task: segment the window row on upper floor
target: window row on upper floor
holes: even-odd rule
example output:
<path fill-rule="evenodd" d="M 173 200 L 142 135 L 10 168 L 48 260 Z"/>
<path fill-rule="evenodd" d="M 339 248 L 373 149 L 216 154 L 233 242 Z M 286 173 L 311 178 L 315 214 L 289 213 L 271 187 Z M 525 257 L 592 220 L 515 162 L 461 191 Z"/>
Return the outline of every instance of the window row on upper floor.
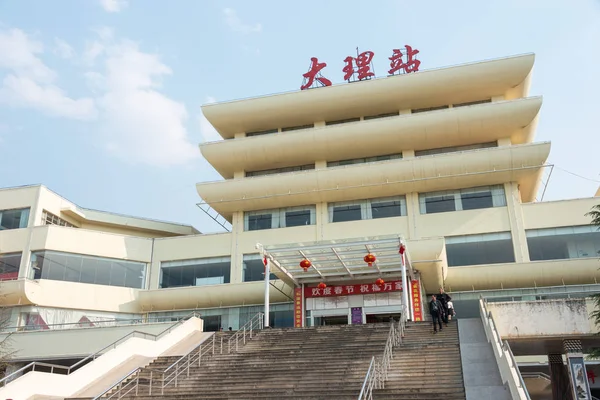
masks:
<path fill-rule="evenodd" d="M 25 228 L 28 226 L 30 212 L 30 208 L 21 208 L 17 209 L 0 210 L 0 230 L 7 230 Z M 43 210 L 41 221 L 41 225 L 53 225 L 69 227 L 77 227 L 65 220 L 45 210 Z"/>
<path fill-rule="evenodd" d="M 18 209 L 14 209 L 0 210 L 0 230 L 8 230 L 13 229 L 26 228 L 28 225 L 30 209 L 28 208 L 22 208 Z"/>
<path fill-rule="evenodd" d="M 390 117 L 399 116 L 400 112 L 398 111 L 389 113 L 385 113 L 360 117 L 355 117 L 339 120 L 325 121 L 325 125 L 328 126 L 343 124 Z M 491 98 L 474 101 L 449 105 L 441 105 L 430 107 L 415 109 L 411 109 L 410 113 L 414 114 L 419 113 L 459 107 L 470 106 L 487 103 L 491 103 Z M 314 124 L 310 124 L 284 127 L 280 129 L 279 128 L 275 128 L 258 131 L 248 132 L 244 136 L 249 137 L 299 130 L 314 128 Z"/>
<path fill-rule="evenodd" d="M 461 146 L 457 146 L 438 148 L 419 150 L 415 151 L 415 157 L 419 157 L 440 154 L 467 151 L 475 150 L 479 149 L 497 147 L 497 142 L 488 142 Z M 331 161 L 327 161 L 327 168 L 349 165 L 360 164 L 402 159 L 402 153 L 393 153 L 384 155 L 369 157 L 364 157 Z M 270 169 L 265 170 L 245 171 L 245 177 L 260 176 L 310 170 L 315 170 L 315 163 L 302 165 Z"/>
<path fill-rule="evenodd" d="M 425 214 L 506 206 L 506 199 L 503 185 L 495 185 L 441 192 L 419 193 L 420 213 Z M 393 196 L 395 197 L 377 198 L 332 203 L 328 203 L 328 219 L 329 223 L 407 216 L 406 196 Z M 296 207 L 245 212 L 244 217 L 244 230 L 249 231 L 290 227 L 316 224 L 316 204 Z"/>
<path fill-rule="evenodd" d="M 32 279 L 43 279 L 143 289 L 148 287 L 146 276 L 148 265 L 143 262 L 124 260 L 45 250 L 32 252 L 30 268 L 26 276 Z M 538 261 L 595 258 L 600 257 L 600 232 L 590 225 L 526 230 L 526 243 L 531 261 Z M 510 263 L 515 262 L 513 239 L 510 232 L 497 232 L 473 235 L 449 236 L 445 238 L 448 266 L 453 267 Z M 214 285 L 230 283 L 232 267 L 230 256 L 161 261 L 159 288 Z M 259 254 L 244 254 L 242 258 L 242 282 L 260 281 L 264 279 L 264 264 Z M 0 280 L 17 280 L 22 257 L 21 253 L 0 254 Z M 275 275 L 271 274 L 269 279 L 276 279 Z"/>
<path fill-rule="evenodd" d="M 41 279 L 143 289 L 147 287 L 146 280 L 148 265 L 144 262 L 117 259 L 54 251 L 44 250 L 32 252 L 29 270 L 25 275 L 31 279 L 37 280 Z M 161 262 L 160 288 L 186 286 L 197 286 L 230 283 L 231 257 L 207 258 Z M 22 252 L 0 254 L 0 281 L 14 280 L 18 279 L 22 256 Z M 243 257 L 242 282 L 260 281 L 264 279 L 264 265 L 261 257 L 257 254 L 248 254 Z M 275 275 L 271 273 L 271 279 L 277 279 Z"/>

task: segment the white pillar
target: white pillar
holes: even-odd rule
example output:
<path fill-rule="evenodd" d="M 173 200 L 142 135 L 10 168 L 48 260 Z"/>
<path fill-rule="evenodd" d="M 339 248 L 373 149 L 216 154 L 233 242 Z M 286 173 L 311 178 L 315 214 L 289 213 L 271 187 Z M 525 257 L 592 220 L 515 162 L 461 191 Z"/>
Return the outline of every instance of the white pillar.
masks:
<path fill-rule="evenodd" d="M 408 292 L 410 289 L 407 280 L 406 266 L 405 259 L 405 251 L 401 251 L 400 255 L 401 259 L 402 279 L 403 304 L 406 306 L 405 312 L 410 315 L 409 307 L 410 307 L 408 296 Z M 404 245 L 401 243 L 400 246 L 401 250 Z"/>
<path fill-rule="evenodd" d="M 264 327 L 267 328 L 269 327 L 269 311 L 270 305 L 269 300 L 270 272 L 270 264 L 269 260 L 265 255 L 263 259 L 265 263 L 265 291 L 264 298 L 265 308 L 264 319 L 265 317 L 264 323 Z"/>

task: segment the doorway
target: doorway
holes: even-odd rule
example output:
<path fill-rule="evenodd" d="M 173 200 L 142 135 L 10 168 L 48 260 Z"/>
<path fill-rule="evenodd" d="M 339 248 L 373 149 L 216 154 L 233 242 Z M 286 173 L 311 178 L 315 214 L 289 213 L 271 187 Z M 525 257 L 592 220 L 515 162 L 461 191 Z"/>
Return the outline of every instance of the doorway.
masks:
<path fill-rule="evenodd" d="M 399 313 L 386 313 L 382 314 L 367 314 L 366 317 L 366 322 L 367 324 L 378 323 L 389 323 L 392 318 L 396 321 L 399 321 L 401 314 Z"/>
<path fill-rule="evenodd" d="M 315 317 L 315 326 L 319 326 L 340 325 L 344 325 L 348 324 L 348 316 L 344 315 L 345 316 L 329 316 Z"/>

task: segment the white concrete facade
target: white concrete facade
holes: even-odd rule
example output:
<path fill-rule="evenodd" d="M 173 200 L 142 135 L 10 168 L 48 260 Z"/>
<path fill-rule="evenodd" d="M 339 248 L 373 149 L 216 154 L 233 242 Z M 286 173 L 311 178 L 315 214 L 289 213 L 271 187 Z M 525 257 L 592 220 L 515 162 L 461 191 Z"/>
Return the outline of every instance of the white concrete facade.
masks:
<path fill-rule="evenodd" d="M 528 94 L 533 54 L 375 80 L 205 106 L 203 112 L 225 140 L 201 145 L 202 153 L 226 179 L 196 184 L 201 198 L 233 224 L 231 232 L 204 234 L 189 226 L 125 216 L 81 208 L 41 185 L 0 189 L 0 223 L 11 220 L 0 231 L 0 262 L 18 264 L 17 270 L 6 271 L 0 287 L 4 306 L 12 310 L 10 325 L 22 328 L 71 322 L 85 324 L 95 318 L 170 317 L 201 308 L 206 319 L 219 316 L 219 326 L 238 328 L 246 316 L 258 311 L 263 302 L 262 262 L 255 248 L 257 241 L 266 246 L 395 235 L 404 237 L 425 292 L 436 292 L 441 285 L 449 292 L 595 284 L 600 276 L 597 259 L 600 250 L 598 238 L 585 214 L 600 201 L 599 197 L 537 203 L 536 199 L 551 143 L 533 141 L 542 98 Z M 271 290 L 271 300 L 283 319 L 291 319 L 293 288 L 277 280 Z"/>

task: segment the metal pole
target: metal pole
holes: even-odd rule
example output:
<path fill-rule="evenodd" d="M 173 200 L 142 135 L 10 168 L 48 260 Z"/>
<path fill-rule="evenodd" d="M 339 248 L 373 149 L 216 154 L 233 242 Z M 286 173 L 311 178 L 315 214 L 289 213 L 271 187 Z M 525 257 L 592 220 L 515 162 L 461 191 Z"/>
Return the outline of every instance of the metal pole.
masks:
<path fill-rule="evenodd" d="M 270 263 L 268 259 L 263 252 L 263 256 L 265 261 L 265 287 L 264 300 L 265 304 L 264 327 L 269 329 L 269 310 L 270 306 L 269 301 L 269 291 L 270 283 L 269 279 L 270 275 Z"/>
<path fill-rule="evenodd" d="M 402 277 L 402 281 L 403 303 L 406 307 L 405 312 L 407 312 L 409 307 L 408 293 L 409 289 L 407 278 L 406 268 L 405 257 L 404 259 L 405 254 L 404 250 L 400 255 L 401 261 Z M 400 247 L 404 246 L 405 245 L 401 242 Z"/>

